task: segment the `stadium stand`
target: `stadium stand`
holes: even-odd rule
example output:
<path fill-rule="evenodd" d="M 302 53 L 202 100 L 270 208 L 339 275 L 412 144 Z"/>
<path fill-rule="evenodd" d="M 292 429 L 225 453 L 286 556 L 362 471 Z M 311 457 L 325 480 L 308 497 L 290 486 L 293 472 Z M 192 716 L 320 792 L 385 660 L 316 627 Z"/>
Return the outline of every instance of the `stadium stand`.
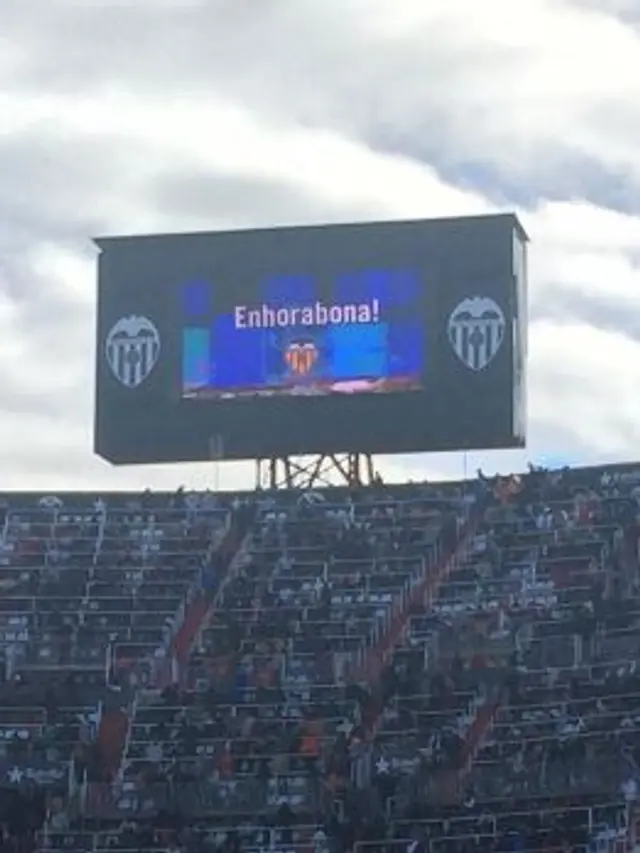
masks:
<path fill-rule="evenodd" d="M 0 555 L 2 667 L 0 739 L 2 850 L 35 851 L 277 853 L 495 853 L 511 851 L 624 851 L 634 848 L 640 778 L 637 730 L 640 708 L 640 581 L 638 570 L 640 465 L 554 471 L 533 470 L 523 477 L 361 489 L 224 495 L 11 495 L 0 509 L 2 528 Z"/>

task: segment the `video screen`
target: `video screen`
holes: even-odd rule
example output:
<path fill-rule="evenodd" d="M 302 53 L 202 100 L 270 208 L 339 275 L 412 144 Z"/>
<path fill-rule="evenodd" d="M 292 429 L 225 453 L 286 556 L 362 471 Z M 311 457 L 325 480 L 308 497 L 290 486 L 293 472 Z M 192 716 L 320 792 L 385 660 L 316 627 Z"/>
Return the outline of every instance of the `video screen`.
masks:
<path fill-rule="evenodd" d="M 224 289 L 211 282 L 193 282 L 183 285 L 182 368 L 182 396 L 188 399 L 203 399 L 306 395 L 313 396 L 418 391 L 424 384 L 427 325 L 424 304 L 424 283 L 418 273 L 404 270 L 367 270 L 338 275 L 329 283 L 310 276 L 274 276 L 243 289 L 253 298 L 236 296 L 228 284 Z"/>

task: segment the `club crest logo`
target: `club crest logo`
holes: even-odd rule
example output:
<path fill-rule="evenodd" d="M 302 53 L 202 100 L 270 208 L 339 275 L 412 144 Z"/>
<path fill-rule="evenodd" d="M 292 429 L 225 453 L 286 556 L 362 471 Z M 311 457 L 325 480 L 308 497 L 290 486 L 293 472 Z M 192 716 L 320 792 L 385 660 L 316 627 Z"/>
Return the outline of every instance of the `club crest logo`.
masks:
<path fill-rule="evenodd" d="M 472 297 L 464 300 L 458 304 L 449 317 L 447 329 L 448 338 L 455 353 L 462 363 L 471 370 L 480 371 L 487 367 L 498 353 L 505 336 L 506 322 L 503 311 L 493 299 L 485 297 Z"/>
<path fill-rule="evenodd" d="M 144 316 L 130 315 L 118 320 L 108 333 L 105 346 L 106 359 L 116 379 L 124 386 L 130 388 L 138 387 L 150 374 L 158 360 L 160 352 L 160 336 L 154 323 Z"/>
<path fill-rule="evenodd" d="M 305 376 L 312 370 L 318 359 L 319 354 L 316 345 L 311 342 L 292 342 L 287 347 L 285 351 L 285 360 L 290 370 L 297 376 Z"/>

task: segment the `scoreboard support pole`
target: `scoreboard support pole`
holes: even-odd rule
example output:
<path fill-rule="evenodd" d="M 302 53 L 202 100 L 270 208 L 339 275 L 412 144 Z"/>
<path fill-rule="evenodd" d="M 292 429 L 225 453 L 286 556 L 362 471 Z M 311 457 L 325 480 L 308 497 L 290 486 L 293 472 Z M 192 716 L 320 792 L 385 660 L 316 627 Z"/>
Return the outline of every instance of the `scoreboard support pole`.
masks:
<path fill-rule="evenodd" d="M 379 481 L 371 455 L 362 453 L 347 453 L 341 454 L 320 455 L 310 458 L 279 457 L 256 460 L 256 489 L 311 489 L 316 487 L 337 486 L 360 487 L 374 484 Z"/>

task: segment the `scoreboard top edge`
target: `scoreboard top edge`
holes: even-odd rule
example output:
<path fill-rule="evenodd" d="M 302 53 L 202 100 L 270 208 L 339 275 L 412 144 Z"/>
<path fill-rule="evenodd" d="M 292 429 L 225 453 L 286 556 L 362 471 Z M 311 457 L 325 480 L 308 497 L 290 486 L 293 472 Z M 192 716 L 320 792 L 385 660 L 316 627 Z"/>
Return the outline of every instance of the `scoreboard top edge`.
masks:
<path fill-rule="evenodd" d="M 95 237 L 93 242 L 99 250 L 143 242 L 158 242 L 170 239 L 191 240 L 195 241 L 209 239 L 214 235 L 239 235 L 257 233 L 267 234 L 272 233 L 317 232 L 329 230 L 354 230 L 384 228 L 423 224 L 433 229 L 449 229 L 453 226 L 462 227 L 495 226 L 501 219 L 505 225 L 516 229 L 523 241 L 529 242 L 529 237 L 516 213 L 499 213 L 469 216 L 403 220 L 368 221 L 298 225 L 253 228 L 227 229 L 217 231 L 181 232 L 156 234 Z"/>

